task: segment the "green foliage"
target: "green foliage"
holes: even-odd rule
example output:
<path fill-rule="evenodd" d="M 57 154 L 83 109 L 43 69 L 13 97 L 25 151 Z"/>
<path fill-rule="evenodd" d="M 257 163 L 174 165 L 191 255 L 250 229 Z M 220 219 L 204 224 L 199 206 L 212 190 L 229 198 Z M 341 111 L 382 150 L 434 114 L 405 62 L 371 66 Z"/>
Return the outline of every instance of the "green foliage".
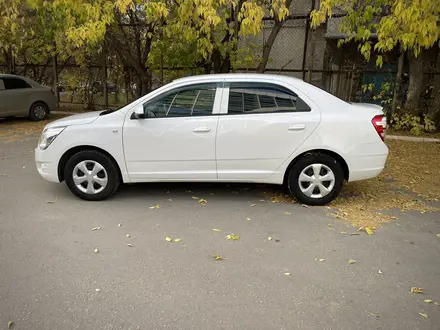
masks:
<path fill-rule="evenodd" d="M 332 15 L 333 8 L 338 7 L 343 9 L 347 15 L 341 20 L 340 31 L 346 34 L 346 38 L 337 45 L 354 40 L 359 43 L 359 51 L 369 61 L 373 48 L 370 44 L 370 36 L 375 31 L 378 36 L 378 42 L 374 45 L 374 50 L 384 52 L 392 50 L 396 45 L 401 44 L 405 50 L 410 49 L 417 56 L 421 48 L 430 48 L 439 40 L 440 34 L 439 24 L 440 8 L 440 0 L 416 0 L 412 1 L 404 0 L 355 0 L 351 1 L 341 0 L 322 0 L 319 8 L 311 13 L 311 26 L 317 26 L 321 24 Z M 378 56 L 375 64 L 382 67 L 382 56 Z"/>
<path fill-rule="evenodd" d="M 425 116 L 419 117 L 420 116 L 415 116 L 408 114 L 393 114 L 390 120 L 390 125 L 393 129 L 398 130 L 404 130 L 409 131 L 413 134 L 418 136 L 425 132 L 432 132 L 436 130 L 435 124 L 429 117 Z"/>

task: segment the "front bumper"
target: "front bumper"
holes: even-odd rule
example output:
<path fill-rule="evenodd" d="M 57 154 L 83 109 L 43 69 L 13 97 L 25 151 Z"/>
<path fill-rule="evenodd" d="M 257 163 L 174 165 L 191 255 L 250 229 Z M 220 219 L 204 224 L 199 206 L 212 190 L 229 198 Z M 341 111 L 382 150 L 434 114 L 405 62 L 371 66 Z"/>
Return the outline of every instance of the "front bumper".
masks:
<path fill-rule="evenodd" d="M 36 166 L 39 173 L 43 178 L 51 182 L 55 182 L 59 183 L 60 182 L 58 176 L 58 168 L 57 163 L 53 162 L 53 160 L 51 160 L 47 159 L 47 155 L 46 151 L 41 150 L 37 147 L 35 150 L 35 156 Z"/>

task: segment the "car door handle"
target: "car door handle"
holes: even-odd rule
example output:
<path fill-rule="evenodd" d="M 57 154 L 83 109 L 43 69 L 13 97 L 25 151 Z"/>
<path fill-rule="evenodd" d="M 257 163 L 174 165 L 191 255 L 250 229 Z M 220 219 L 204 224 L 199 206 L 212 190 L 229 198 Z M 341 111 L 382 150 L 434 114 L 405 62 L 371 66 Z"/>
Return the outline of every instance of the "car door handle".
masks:
<path fill-rule="evenodd" d="M 307 127 L 306 126 L 305 124 L 293 124 L 288 127 L 288 130 L 293 131 L 298 131 L 303 130 Z"/>
<path fill-rule="evenodd" d="M 192 131 L 196 133 L 210 132 L 211 129 L 208 127 L 199 127 L 197 128 L 196 128 Z"/>

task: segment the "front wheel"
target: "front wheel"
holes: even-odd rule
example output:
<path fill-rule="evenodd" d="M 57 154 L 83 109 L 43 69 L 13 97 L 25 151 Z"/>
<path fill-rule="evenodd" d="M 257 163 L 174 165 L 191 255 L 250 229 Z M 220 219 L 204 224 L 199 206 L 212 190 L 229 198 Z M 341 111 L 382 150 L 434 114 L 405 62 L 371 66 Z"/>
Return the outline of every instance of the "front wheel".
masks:
<path fill-rule="evenodd" d="M 309 205 L 325 205 L 329 203 L 338 196 L 342 188 L 344 179 L 344 173 L 340 164 L 333 158 L 327 155 L 318 153 L 311 153 L 304 156 L 294 165 L 289 174 L 288 179 L 288 187 L 290 191 L 301 203 Z"/>
<path fill-rule="evenodd" d="M 112 195 L 117 189 L 120 183 L 119 175 L 119 171 L 114 161 L 104 154 L 98 151 L 92 150 L 85 150 L 79 152 L 71 157 L 66 164 L 64 171 L 64 177 L 67 185 L 71 192 L 82 199 L 92 201 L 104 200 Z"/>

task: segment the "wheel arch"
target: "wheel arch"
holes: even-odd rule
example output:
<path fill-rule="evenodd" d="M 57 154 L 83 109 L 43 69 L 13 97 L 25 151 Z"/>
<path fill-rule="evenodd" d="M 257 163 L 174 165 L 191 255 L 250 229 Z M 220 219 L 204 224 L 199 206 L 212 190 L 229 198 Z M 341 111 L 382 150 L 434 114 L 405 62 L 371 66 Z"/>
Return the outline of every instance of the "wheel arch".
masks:
<path fill-rule="evenodd" d="M 284 175 L 283 184 L 286 184 L 289 173 L 292 168 L 296 163 L 296 162 L 304 156 L 308 154 L 318 153 L 327 155 L 333 158 L 339 163 L 341 164 L 344 174 L 344 178 L 347 182 L 349 179 L 349 168 L 347 163 L 344 158 L 337 153 L 336 152 L 325 149 L 312 149 L 314 150 L 309 150 L 300 154 L 293 159 L 290 163 L 286 170 Z"/>
<path fill-rule="evenodd" d="M 64 181 L 64 169 L 68 161 L 72 156 L 81 151 L 90 150 L 92 150 L 100 152 L 104 154 L 110 158 L 114 163 L 116 166 L 118 170 L 119 178 L 122 183 L 122 175 L 120 167 L 117 161 L 116 160 L 110 153 L 103 149 L 95 146 L 87 145 L 83 145 L 79 146 L 76 146 L 69 149 L 63 154 L 58 163 L 57 172 L 58 174 L 58 178 L 60 182 Z"/>

